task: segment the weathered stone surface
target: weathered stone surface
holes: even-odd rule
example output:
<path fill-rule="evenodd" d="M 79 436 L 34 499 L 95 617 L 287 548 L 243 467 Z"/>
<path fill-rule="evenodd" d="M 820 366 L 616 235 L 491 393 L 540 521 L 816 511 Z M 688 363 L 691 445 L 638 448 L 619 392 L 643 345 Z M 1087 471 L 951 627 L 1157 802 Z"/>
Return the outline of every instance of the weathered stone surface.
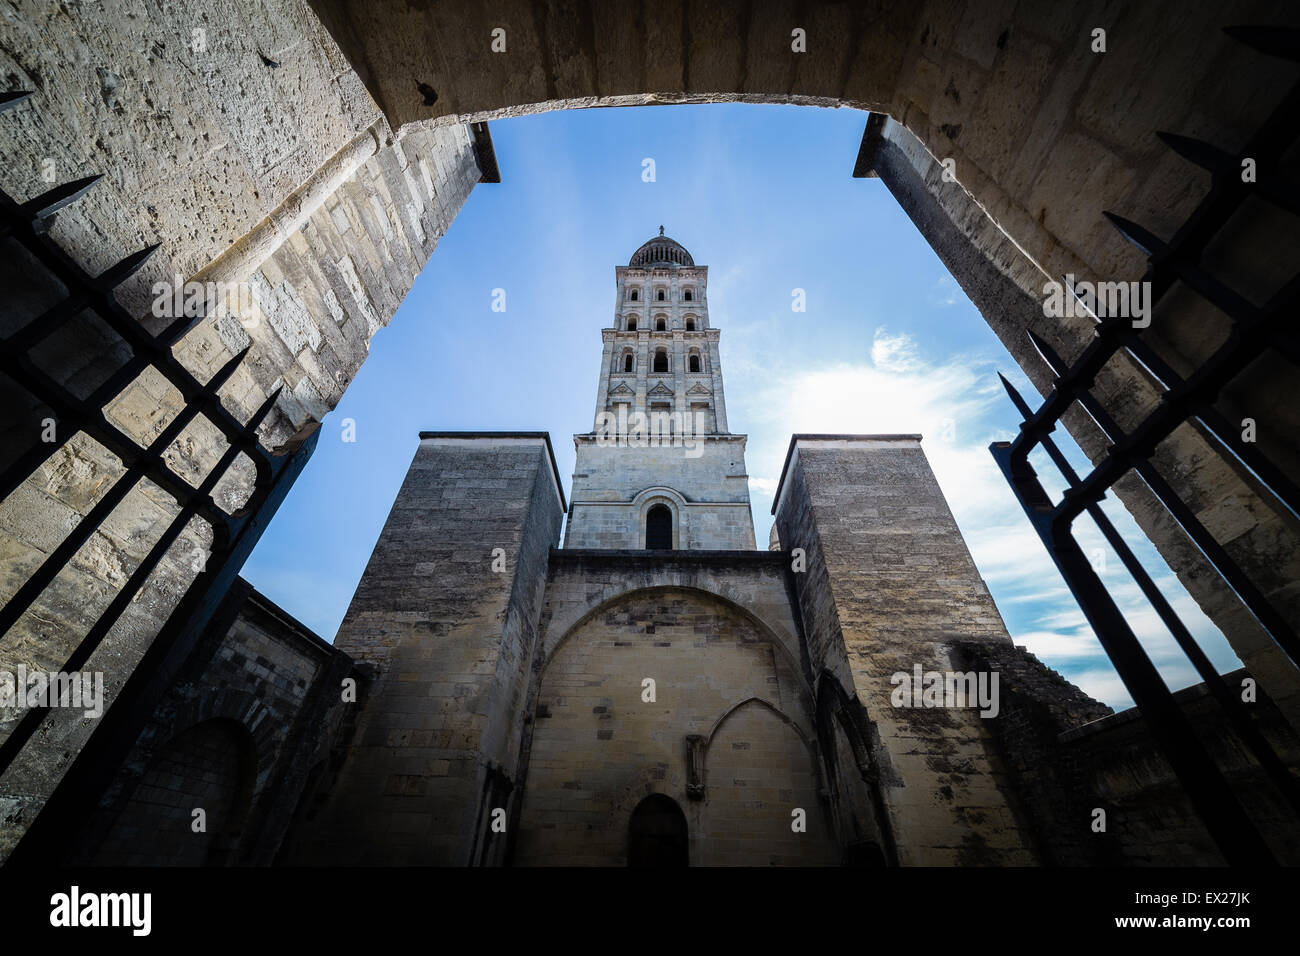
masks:
<path fill-rule="evenodd" d="M 314 863 L 463 864 L 501 857 L 505 842 L 491 839 L 484 786 L 496 770 L 516 781 L 529 665 L 535 647 L 548 548 L 557 543 L 564 506 L 546 438 L 464 434 L 424 437 L 337 637 L 337 646 L 375 670 L 342 773 L 319 814 L 295 839 L 290 862 Z"/>
<path fill-rule="evenodd" d="M 813 674 L 827 673 L 855 703 L 875 731 L 888 768 L 880 782 L 901 864 L 935 865 L 971 863 L 1023 865 L 1036 861 L 1032 848 L 1013 820 L 1002 767 L 985 720 L 971 707 L 908 708 L 893 706 L 894 674 L 911 675 L 917 665 L 925 672 L 965 672 L 954 643 L 964 640 L 1011 645 L 1002 620 L 977 571 L 920 448 L 918 436 L 794 436 L 774 508 L 781 545 L 788 551 L 803 550 L 807 569 L 794 576 Z"/>

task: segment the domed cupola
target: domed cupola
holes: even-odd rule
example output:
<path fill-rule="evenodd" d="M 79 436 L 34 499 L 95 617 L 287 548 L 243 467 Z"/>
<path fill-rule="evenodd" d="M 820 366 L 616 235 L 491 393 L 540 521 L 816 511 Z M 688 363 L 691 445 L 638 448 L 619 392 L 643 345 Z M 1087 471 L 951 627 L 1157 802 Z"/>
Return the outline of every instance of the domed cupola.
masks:
<path fill-rule="evenodd" d="M 644 243 L 633 255 L 629 261 L 629 267 L 644 268 L 673 267 L 694 267 L 694 262 L 689 252 L 679 243 L 663 234 L 664 230 L 661 225 L 659 235 Z"/>

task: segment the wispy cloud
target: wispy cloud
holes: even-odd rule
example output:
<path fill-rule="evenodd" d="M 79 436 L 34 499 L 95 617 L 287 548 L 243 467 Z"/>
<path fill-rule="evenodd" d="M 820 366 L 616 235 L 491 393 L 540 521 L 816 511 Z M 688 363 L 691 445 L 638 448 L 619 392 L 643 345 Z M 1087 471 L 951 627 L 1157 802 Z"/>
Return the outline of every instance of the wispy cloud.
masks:
<path fill-rule="evenodd" d="M 944 307 L 956 305 L 965 300 L 961 289 L 955 280 L 950 275 L 944 275 L 939 277 L 929 291 L 927 297 L 930 304 L 935 306 Z"/>

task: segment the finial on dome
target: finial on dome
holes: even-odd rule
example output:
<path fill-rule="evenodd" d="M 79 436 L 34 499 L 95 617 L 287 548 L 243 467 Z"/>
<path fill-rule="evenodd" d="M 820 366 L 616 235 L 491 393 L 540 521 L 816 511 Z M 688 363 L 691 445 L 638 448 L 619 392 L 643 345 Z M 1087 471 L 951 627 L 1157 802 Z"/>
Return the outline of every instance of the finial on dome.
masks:
<path fill-rule="evenodd" d="M 660 224 L 659 231 L 659 235 L 662 236 L 664 235 L 664 226 Z"/>

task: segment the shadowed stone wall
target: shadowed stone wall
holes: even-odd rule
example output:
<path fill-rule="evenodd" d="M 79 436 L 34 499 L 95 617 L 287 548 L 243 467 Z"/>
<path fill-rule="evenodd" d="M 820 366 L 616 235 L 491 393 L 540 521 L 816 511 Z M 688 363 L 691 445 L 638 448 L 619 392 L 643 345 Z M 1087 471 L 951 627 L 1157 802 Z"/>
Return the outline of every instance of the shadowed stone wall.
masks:
<path fill-rule="evenodd" d="M 548 549 L 557 543 L 565 505 L 545 434 L 477 433 L 425 434 L 339 631 L 336 646 L 374 669 L 371 685 L 360 701 L 356 732 L 338 778 L 317 815 L 296 835 L 289 863 L 465 865 L 504 853 L 505 840 L 491 841 L 489 810 L 508 807 L 509 787 L 497 802 L 496 781 L 516 781 L 530 659 L 537 636 Z"/>
<path fill-rule="evenodd" d="M 342 717 L 343 680 L 353 675 L 353 662 L 239 578 L 202 641 L 140 735 L 88 819 L 67 821 L 66 861 L 81 865 L 267 865 L 273 860 L 301 798 L 324 760 Z M 205 810 L 205 831 L 193 830 L 195 808 Z"/>
<path fill-rule="evenodd" d="M 1036 860 L 1012 801 L 1012 790 L 986 722 L 973 707 L 894 707 L 892 674 L 967 670 L 955 644 L 964 640 L 1011 647 L 1010 638 L 966 547 L 915 436 L 795 436 L 773 507 L 783 551 L 803 550 L 807 569 L 793 576 L 814 673 L 827 673 L 855 703 L 859 717 L 873 726 L 885 756 L 879 779 L 902 865 L 1029 864 Z"/>

